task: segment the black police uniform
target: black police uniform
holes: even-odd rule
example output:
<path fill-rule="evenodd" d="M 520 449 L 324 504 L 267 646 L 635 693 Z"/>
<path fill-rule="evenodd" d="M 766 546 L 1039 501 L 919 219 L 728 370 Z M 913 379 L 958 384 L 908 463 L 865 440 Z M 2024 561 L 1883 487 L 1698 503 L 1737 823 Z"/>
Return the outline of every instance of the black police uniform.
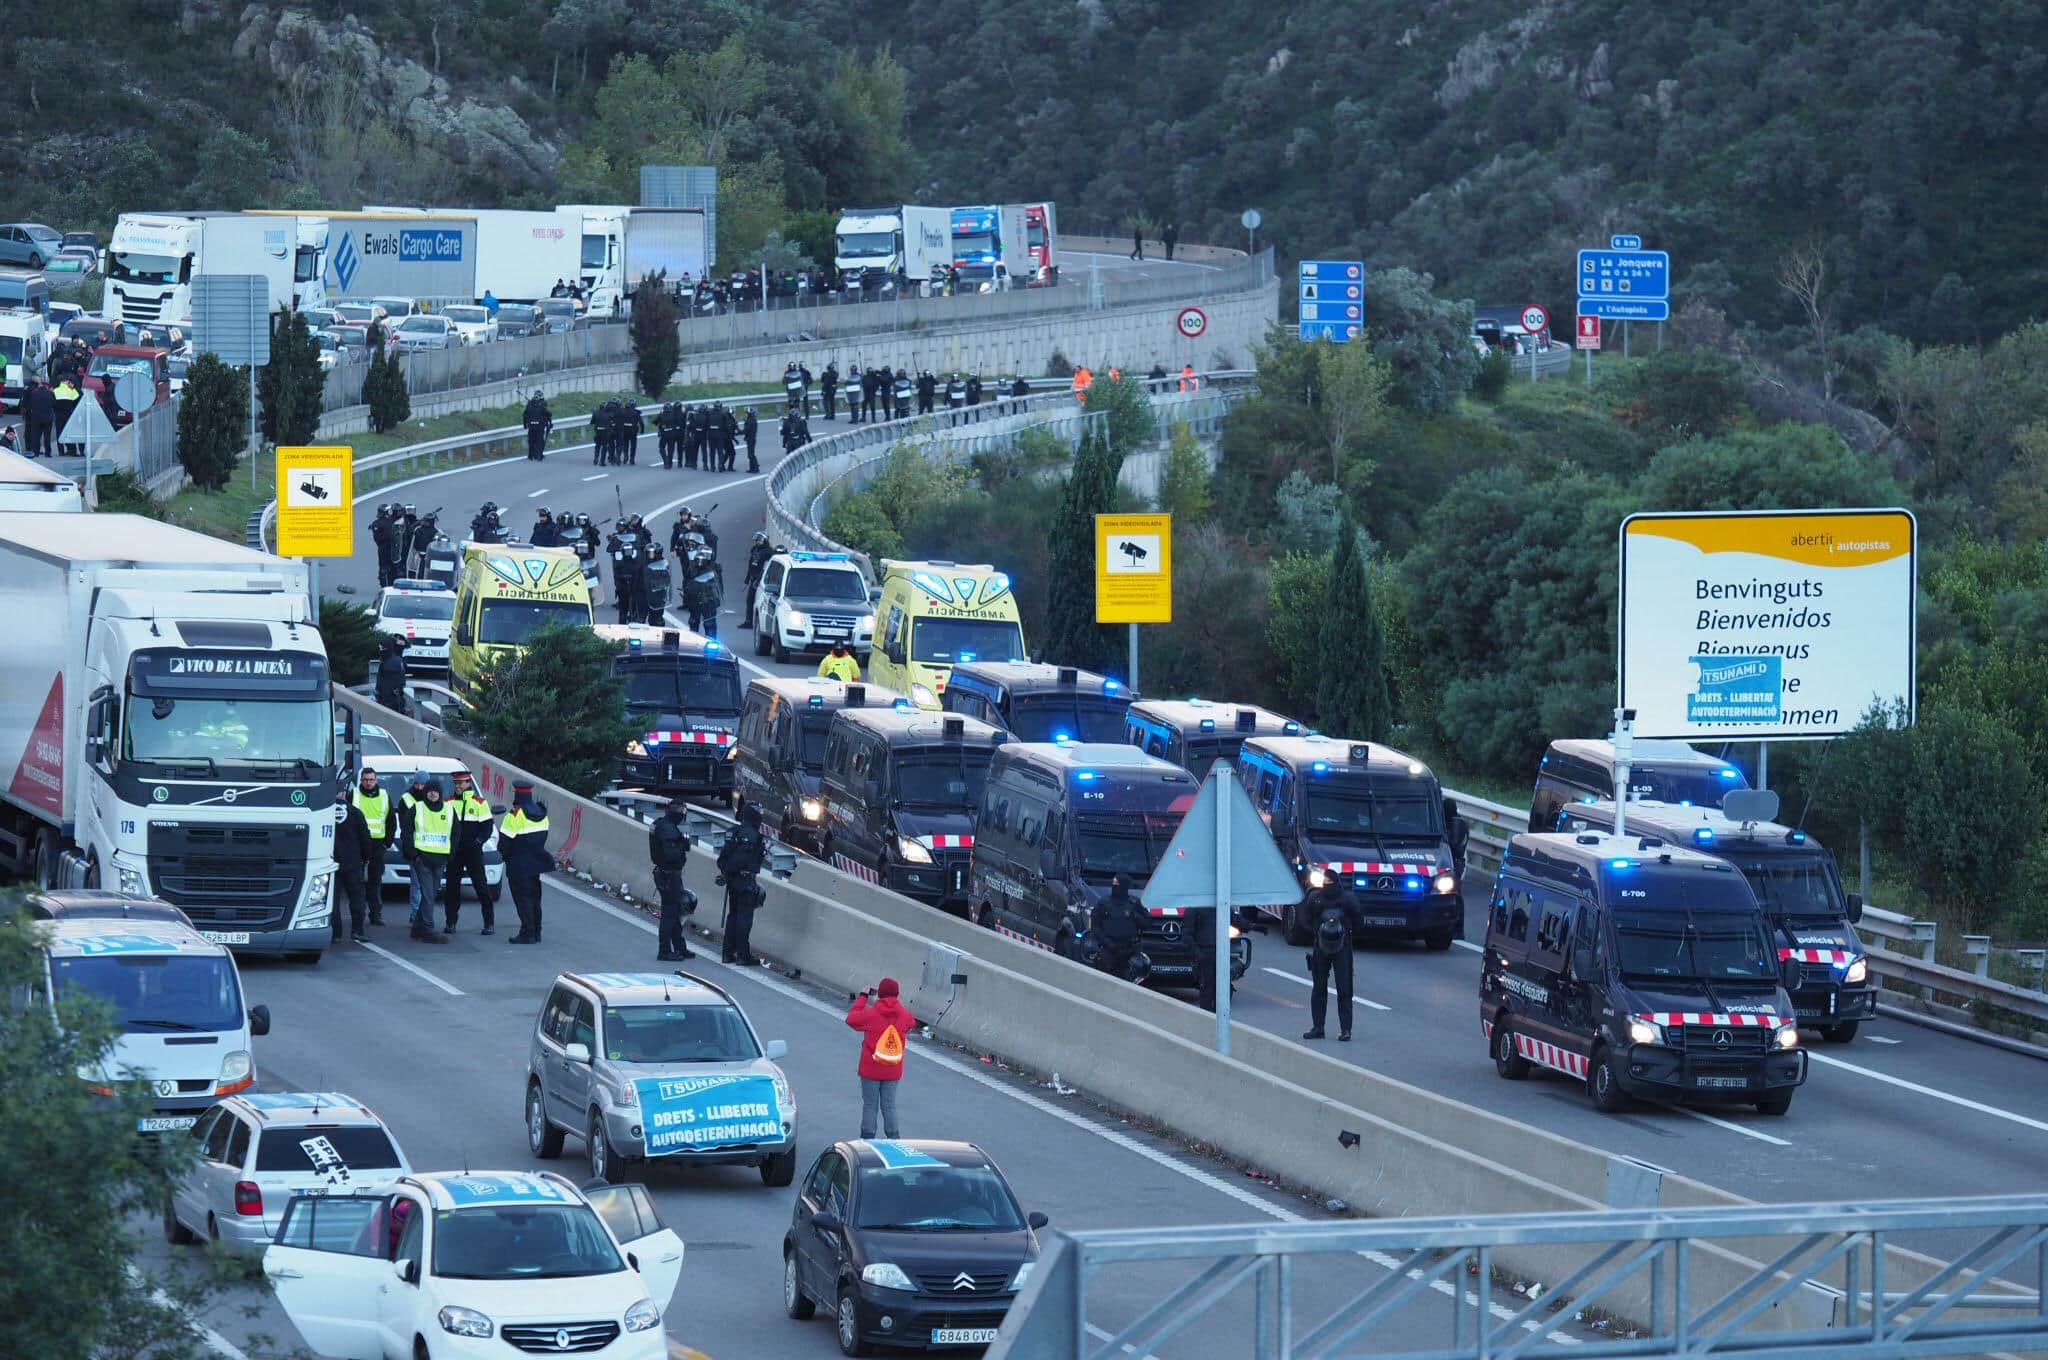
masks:
<path fill-rule="evenodd" d="M 396 576 L 397 560 L 396 542 L 402 532 L 396 520 L 381 510 L 371 523 L 369 531 L 377 550 L 379 589 L 387 587 Z"/>
<path fill-rule="evenodd" d="M 755 411 L 750 406 L 741 427 L 746 449 L 749 473 L 756 473 L 760 471 L 756 451 L 759 423 Z M 827 386 L 825 399 L 829 419 L 831 403 L 831 388 Z"/>
<path fill-rule="evenodd" d="M 1354 974 L 1353 943 L 1364 927 L 1358 902 L 1348 888 L 1338 881 L 1312 891 L 1305 906 L 1312 933 L 1309 956 L 1311 1029 L 1302 1036 L 1309 1039 L 1324 1037 L 1328 986 L 1333 969 L 1335 973 L 1340 1040 L 1349 1040 L 1352 1031 Z"/>
<path fill-rule="evenodd" d="M 537 392 L 525 406 L 522 416 L 522 421 L 528 437 L 528 459 L 536 461 L 543 460 L 546 440 L 553 423 L 551 411 L 543 398 Z"/>
<path fill-rule="evenodd" d="M 455 814 L 454 846 L 447 859 L 443 909 L 446 932 L 455 933 L 460 908 L 462 879 L 466 875 L 478 900 L 483 922 L 482 934 L 494 934 L 495 893 L 487 881 L 483 850 L 494 828 L 490 804 L 471 786 L 443 805 L 453 807 Z"/>
<path fill-rule="evenodd" d="M 684 828 L 680 803 L 671 803 L 649 830 L 650 859 L 660 902 L 657 959 L 664 961 L 684 960 L 693 957 L 683 931 L 683 917 L 695 911 L 695 898 L 683 887 L 683 873 L 691 846 Z"/>
<path fill-rule="evenodd" d="M 365 918 L 368 896 L 365 887 L 365 867 L 375 860 L 381 878 L 381 841 L 373 840 L 362 811 L 354 805 L 351 792 L 344 786 L 335 803 L 336 821 L 333 852 L 336 864 L 337 883 L 347 902 L 351 938 L 359 942 L 365 938 Z M 342 915 L 338 910 L 332 913 L 332 938 L 338 941 L 343 935 Z"/>
<path fill-rule="evenodd" d="M 835 363 L 828 363 L 821 377 L 821 383 L 824 413 L 827 420 L 836 418 L 835 398 L 839 382 L 839 375 Z"/>
<path fill-rule="evenodd" d="M 765 896 L 758 884 L 758 875 L 766 860 L 766 842 L 759 828 L 759 811 L 750 805 L 742 805 L 739 823 L 729 835 L 717 858 L 721 884 L 726 886 L 727 918 L 722 951 L 723 962 L 750 964 L 758 962 L 751 953 L 750 938 L 753 915 Z"/>
<path fill-rule="evenodd" d="M 1097 937 L 1100 948 L 1098 967 L 1116 977 L 1126 977 L 1141 935 L 1144 918 L 1143 908 L 1130 896 L 1127 885 L 1120 881 L 1114 884 L 1107 896 L 1095 905 L 1091 914 L 1090 933 Z"/>
<path fill-rule="evenodd" d="M 739 425 L 731 411 L 721 403 L 716 409 L 716 431 L 719 443 L 720 471 L 733 472 L 736 462 Z"/>
<path fill-rule="evenodd" d="M 684 420 L 683 409 L 679 403 L 672 401 L 663 406 L 657 417 L 658 441 L 659 452 L 665 469 L 672 469 L 675 465 L 679 449 L 681 428 Z"/>
<path fill-rule="evenodd" d="M 646 429 L 645 419 L 636 403 L 622 401 L 619 434 L 623 463 L 636 464 L 639 439 Z"/>

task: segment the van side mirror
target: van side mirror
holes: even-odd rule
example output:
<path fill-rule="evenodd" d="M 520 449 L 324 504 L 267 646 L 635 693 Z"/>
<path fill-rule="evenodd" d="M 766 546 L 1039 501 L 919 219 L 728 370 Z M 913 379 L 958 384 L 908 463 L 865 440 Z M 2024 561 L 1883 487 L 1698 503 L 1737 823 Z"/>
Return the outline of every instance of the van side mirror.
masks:
<path fill-rule="evenodd" d="M 1040 1211 L 1032 1211 L 1027 1216 L 1027 1224 L 1032 1230 L 1044 1229 L 1050 1222 L 1048 1215 Z"/>
<path fill-rule="evenodd" d="M 266 1036 L 271 1028 L 271 1014 L 266 1004 L 260 1004 L 248 1010 L 248 1020 L 252 1036 Z"/>
<path fill-rule="evenodd" d="M 1860 893 L 1849 893 L 1846 899 L 1848 921 L 1853 924 L 1860 923 L 1864 913 L 1864 900 Z"/>
<path fill-rule="evenodd" d="M 786 1041 L 781 1039 L 768 1040 L 764 1047 L 763 1052 L 765 1057 L 772 1061 L 786 1058 L 789 1050 Z"/>
<path fill-rule="evenodd" d="M 1787 957 L 1780 960 L 1780 980 L 1787 992 L 1796 990 L 1799 982 L 1801 965 L 1796 958 Z"/>
<path fill-rule="evenodd" d="M 564 1048 L 564 1057 L 568 1062 L 587 1064 L 591 1062 L 591 1053 L 589 1047 L 581 1042 L 570 1042 Z"/>

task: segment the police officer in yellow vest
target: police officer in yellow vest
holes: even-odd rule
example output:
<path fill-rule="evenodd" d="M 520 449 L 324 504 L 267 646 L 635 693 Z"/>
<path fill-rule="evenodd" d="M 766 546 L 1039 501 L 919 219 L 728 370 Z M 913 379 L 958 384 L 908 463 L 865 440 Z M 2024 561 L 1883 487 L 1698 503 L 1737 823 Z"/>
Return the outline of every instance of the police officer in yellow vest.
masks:
<path fill-rule="evenodd" d="M 351 801 L 364 818 L 372 843 L 372 852 L 362 867 L 362 888 L 369 910 L 368 921 L 369 925 L 382 925 L 382 882 L 385 869 L 385 850 L 399 838 L 400 828 L 397 806 L 389 793 L 380 787 L 377 771 L 366 766 L 361 772 L 358 785 L 351 795 Z"/>
<path fill-rule="evenodd" d="M 481 933 L 487 936 L 494 934 L 495 895 L 487 880 L 483 850 L 493 831 L 493 813 L 490 804 L 475 791 L 471 774 L 463 769 L 453 773 L 454 795 L 450 803 L 456 819 L 454 847 L 448 861 L 443 908 L 446 932 L 454 933 L 459 915 L 462 877 L 466 874 L 479 902 L 483 921 Z"/>
<path fill-rule="evenodd" d="M 542 917 L 540 876 L 555 867 L 546 847 L 549 831 L 548 810 L 536 800 L 531 782 L 518 782 L 513 785 L 514 803 L 499 825 L 499 847 L 505 863 L 507 885 L 520 921 L 520 931 L 508 941 L 514 944 L 536 944 L 541 941 Z"/>
<path fill-rule="evenodd" d="M 860 672 L 858 661 L 850 652 L 844 641 L 834 643 L 831 650 L 821 661 L 817 671 L 819 676 L 838 680 L 847 683 L 859 682 Z"/>
<path fill-rule="evenodd" d="M 411 923 L 411 938 L 425 942 L 444 942 L 446 937 L 433 929 L 434 911 L 454 845 L 456 821 L 453 809 L 443 801 L 441 790 L 423 770 L 415 773 L 415 788 L 424 787 L 419 795 L 409 793 L 401 804 L 405 829 L 405 844 L 415 898 Z"/>

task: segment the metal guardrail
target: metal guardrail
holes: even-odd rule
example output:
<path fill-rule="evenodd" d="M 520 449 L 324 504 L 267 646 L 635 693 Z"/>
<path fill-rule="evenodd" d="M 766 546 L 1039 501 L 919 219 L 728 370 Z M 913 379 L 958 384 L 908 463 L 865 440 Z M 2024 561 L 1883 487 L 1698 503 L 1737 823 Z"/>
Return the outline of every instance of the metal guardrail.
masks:
<path fill-rule="evenodd" d="M 1978 966 L 1971 972 L 1935 962 L 1937 924 L 1866 905 L 1857 929 L 1866 946 L 1871 969 L 1881 977 L 1898 984 L 1910 995 L 1954 998 L 1962 1004 L 1992 1006 L 2025 1018 L 2039 1028 L 2048 1029 L 2048 992 L 2039 987 L 2046 951 L 2029 949 L 2010 951 L 2023 965 L 2033 968 L 2037 986 L 2031 989 L 1988 976 L 1992 947 L 1988 936 L 1965 936 L 1966 955 Z M 1467 861 L 1497 871 L 1510 836 L 1528 830 L 1528 810 L 1499 804 L 1445 788 L 1444 795 L 1455 801 L 1471 828 Z"/>
<path fill-rule="evenodd" d="M 540 336 L 507 337 L 478 345 L 453 345 L 443 350 L 418 350 L 395 356 L 406 376 L 408 392 L 417 397 L 514 378 L 620 363 L 631 360 L 630 328 L 622 324 L 605 324 Z M 358 362 L 338 363 L 325 374 L 323 410 L 331 412 L 362 405 L 362 386 L 370 371 L 367 356 Z"/>
<path fill-rule="evenodd" d="M 1517 1357 L 1742 1356 L 1750 1360 L 1983 1354 L 2048 1346 L 2048 1296 L 2004 1284 L 2000 1272 L 2016 1266 L 2048 1282 L 2048 1195 L 1964 1199 L 1657 1209 L 1205 1228 L 1183 1227 L 1060 1233 L 1006 1318 L 988 1360 L 1111 1360 L 1148 1355 L 1191 1327 L 1200 1327 L 1201 1352 L 1276 1360 L 1333 1360 L 1369 1349 L 1378 1360 L 1513 1360 Z M 1888 1236 L 1940 1231 L 1960 1245 L 1934 1273 L 1909 1291 L 1887 1289 Z M 1508 1290 L 1495 1279 L 1496 1262 L 1520 1249 L 1542 1250 L 1572 1263 L 1563 1278 L 1545 1287 Z M 1130 1320 L 1129 1290 L 1156 1292 L 1174 1267 L 1199 1269 Z M 1091 1311 L 1095 1288 L 1114 1271 L 1122 1288 L 1115 1313 Z M 1629 1324 L 1562 1330 L 1606 1315 Z"/>

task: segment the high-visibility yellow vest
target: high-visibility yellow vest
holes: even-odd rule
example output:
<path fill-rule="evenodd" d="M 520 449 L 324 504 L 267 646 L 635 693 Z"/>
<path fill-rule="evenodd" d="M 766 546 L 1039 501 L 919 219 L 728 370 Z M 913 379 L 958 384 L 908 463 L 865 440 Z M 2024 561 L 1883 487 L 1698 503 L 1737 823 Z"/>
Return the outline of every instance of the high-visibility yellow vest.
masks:
<path fill-rule="evenodd" d="M 380 840 L 385 837 L 389 811 L 389 795 L 381 788 L 374 794 L 366 794 L 359 787 L 351 793 L 353 804 L 363 815 L 373 838 Z"/>
<path fill-rule="evenodd" d="M 451 854 L 451 841 L 454 818 L 452 809 L 444 803 L 437 811 L 422 802 L 416 808 L 413 819 L 414 830 L 413 848 L 421 853 L 443 855 Z"/>
<path fill-rule="evenodd" d="M 537 820 L 527 818 L 523 811 L 515 807 L 503 817 L 500 826 L 501 836 L 516 836 L 535 832 L 546 833 L 549 829 L 549 821 L 545 816 Z"/>
<path fill-rule="evenodd" d="M 472 791 L 455 799 L 453 805 L 459 818 L 465 821 L 479 821 L 488 822 L 492 816 L 489 803 Z"/>

